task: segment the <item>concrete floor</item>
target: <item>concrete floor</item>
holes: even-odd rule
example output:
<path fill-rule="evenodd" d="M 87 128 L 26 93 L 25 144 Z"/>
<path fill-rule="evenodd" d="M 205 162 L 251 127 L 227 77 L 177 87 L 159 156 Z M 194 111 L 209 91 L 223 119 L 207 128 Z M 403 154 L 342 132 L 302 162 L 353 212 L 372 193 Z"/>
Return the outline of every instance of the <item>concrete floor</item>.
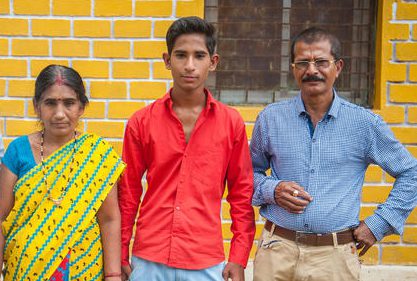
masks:
<path fill-rule="evenodd" d="M 417 281 L 417 266 L 362 266 L 361 275 L 361 281 Z M 249 262 L 247 267 L 245 271 L 245 281 L 253 281 L 253 263 Z"/>
<path fill-rule="evenodd" d="M 361 281 L 417 281 L 417 266 L 362 266 Z M 253 263 L 249 262 L 247 267 L 245 271 L 245 281 L 253 281 L 252 277 L 253 273 Z M 0 276 L 0 281 L 3 279 Z"/>

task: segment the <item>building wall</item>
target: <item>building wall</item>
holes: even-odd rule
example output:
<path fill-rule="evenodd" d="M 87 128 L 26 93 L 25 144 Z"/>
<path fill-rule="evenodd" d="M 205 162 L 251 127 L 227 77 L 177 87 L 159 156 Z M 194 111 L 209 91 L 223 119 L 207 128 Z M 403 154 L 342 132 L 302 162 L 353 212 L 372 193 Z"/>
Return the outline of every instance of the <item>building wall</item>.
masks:
<path fill-rule="evenodd" d="M 36 1 L 14 0 L 0 0 L 0 129 L 7 145 L 13 138 L 39 129 L 31 98 L 34 91 L 34 80 L 41 69 L 52 62 L 72 66 L 83 76 L 91 102 L 79 126 L 80 130 L 93 132 L 106 138 L 121 152 L 122 138 L 127 119 L 135 111 L 145 106 L 164 94 L 170 88 L 170 74 L 164 67 L 161 55 L 165 50 L 165 34 L 168 27 L 177 17 L 192 15 L 203 16 L 204 0 L 117 0 L 40 0 Z M 379 0 L 379 15 L 378 24 L 375 111 L 383 116 L 399 140 L 417 157 L 417 1 Z M 408 218 L 403 237 L 390 236 L 370 249 L 363 259 L 365 264 L 384 264 L 417 265 L 417 210 Z M 393 183 L 393 178 L 379 168 L 372 165 L 366 173 L 361 218 L 371 214 L 378 204 L 386 199 Z M 237 107 L 247 124 L 247 132 L 250 138 L 256 117 L 262 107 L 242 107 Z M 224 201 L 222 211 L 226 251 L 231 238 L 229 208 Z M 256 211 L 257 233 L 258 238 L 263 226 L 263 222 Z M 256 241 L 250 256 L 254 257 Z"/>
<path fill-rule="evenodd" d="M 416 158 L 417 154 L 417 49 L 417 1 L 385 0 L 379 2 L 379 12 L 377 42 L 376 90 L 375 94 L 374 111 L 382 116 L 390 126 L 396 136 Z M 417 210 L 415 209 L 407 219 L 404 233 L 401 237 L 396 235 L 387 236 L 379 245 L 373 246 L 370 253 L 365 256 L 365 262 L 369 264 L 390 264 L 417 265 Z M 374 211 L 377 204 L 383 202 L 387 197 L 394 179 L 378 167 L 371 166 L 368 170 L 366 176 L 366 181 L 363 191 L 361 217 L 365 217 Z"/>
<path fill-rule="evenodd" d="M 377 1 L 328 0 L 280 1 L 256 1 L 256 6 L 254 1 L 230 0 L 211 0 L 205 2 L 205 18 L 217 26 L 219 42 L 218 49 L 221 54 L 221 61 L 209 84 L 216 97 L 222 101 L 237 104 L 265 104 L 290 98 L 298 94 L 298 88 L 291 73 L 290 56 L 290 48 L 291 40 L 299 31 L 311 26 L 317 26 L 326 29 L 339 38 L 345 65 L 344 70 L 336 81 L 336 87 L 339 95 L 357 104 L 369 106 L 373 100 L 371 96 L 368 101 L 368 91 L 373 91 L 374 71 L 374 33 L 369 31 L 376 29 Z M 317 5 L 322 6 L 318 11 Z"/>
<path fill-rule="evenodd" d="M 63 64 L 76 68 L 84 79 L 91 103 L 87 109 L 79 129 L 96 133 L 109 139 L 120 152 L 123 133 L 127 118 L 135 111 L 143 107 L 162 95 L 169 89 L 171 76 L 164 66 L 161 53 L 166 50 L 165 43 L 166 30 L 176 17 L 195 15 L 203 16 L 203 1 L 199 0 L 154 1 L 144 0 L 41 0 L 37 1 L 15 0 L 0 0 L 0 129 L 4 134 L 6 146 L 14 137 L 33 131 L 37 125 L 37 119 L 33 109 L 31 98 L 33 96 L 35 79 L 42 68 L 51 63 Z"/>

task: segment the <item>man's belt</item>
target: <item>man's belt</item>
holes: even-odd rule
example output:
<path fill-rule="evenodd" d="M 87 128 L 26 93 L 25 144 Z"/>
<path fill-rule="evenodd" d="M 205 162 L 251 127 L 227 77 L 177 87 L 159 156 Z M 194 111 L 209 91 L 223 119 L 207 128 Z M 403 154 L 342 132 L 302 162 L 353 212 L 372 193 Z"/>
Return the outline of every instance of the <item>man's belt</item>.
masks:
<path fill-rule="evenodd" d="M 295 231 L 291 230 L 275 225 L 274 234 L 284 238 L 295 242 L 299 244 L 314 246 L 325 246 L 336 245 L 332 233 L 322 234 L 311 233 L 305 232 Z M 346 244 L 354 241 L 353 230 L 350 229 L 335 233 L 337 240 L 337 244 Z M 265 230 L 271 231 L 273 223 L 269 221 L 266 221 L 265 226 Z"/>

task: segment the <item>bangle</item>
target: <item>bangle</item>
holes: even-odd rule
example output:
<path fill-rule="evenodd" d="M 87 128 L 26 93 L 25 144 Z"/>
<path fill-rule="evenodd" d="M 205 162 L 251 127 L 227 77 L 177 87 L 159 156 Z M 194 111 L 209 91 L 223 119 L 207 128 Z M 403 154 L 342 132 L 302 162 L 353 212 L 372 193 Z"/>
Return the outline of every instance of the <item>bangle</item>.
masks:
<path fill-rule="evenodd" d="M 108 273 L 104 275 L 104 278 L 111 277 L 120 277 L 123 275 L 119 272 L 110 272 L 112 273 Z"/>

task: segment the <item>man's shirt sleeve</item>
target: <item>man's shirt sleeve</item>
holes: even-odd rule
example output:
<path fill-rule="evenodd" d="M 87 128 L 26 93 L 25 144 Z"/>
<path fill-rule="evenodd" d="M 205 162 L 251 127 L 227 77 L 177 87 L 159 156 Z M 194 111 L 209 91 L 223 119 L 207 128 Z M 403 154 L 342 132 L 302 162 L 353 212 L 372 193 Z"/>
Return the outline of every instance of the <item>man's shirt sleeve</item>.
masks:
<path fill-rule="evenodd" d="M 379 205 L 374 214 L 366 219 L 365 222 L 377 239 L 380 240 L 385 236 L 393 233 L 402 234 L 404 225 L 406 219 L 417 203 L 417 161 L 395 137 L 392 132 L 381 118 L 377 117 L 370 132 L 370 144 L 367 156 L 369 162 L 378 165 L 396 179 L 388 198 L 385 203 Z"/>
<path fill-rule="evenodd" d="M 255 125 L 250 146 L 251 155 L 254 174 L 254 195 L 251 203 L 255 206 L 259 206 L 269 204 L 275 204 L 275 188 L 280 182 L 280 180 L 272 175 L 267 177 L 266 171 L 270 168 L 270 157 L 268 151 L 268 147 L 265 141 L 267 134 L 265 112 L 262 112 L 258 117 Z"/>
<path fill-rule="evenodd" d="M 4 147 L 4 145 L 2 136 L 0 133 L 0 162 L 1 160 L 2 159 L 4 155 L 4 150 L 5 152 Z"/>
<path fill-rule="evenodd" d="M 141 181 L 145 171 L 144 154 L 142 147 L 142 141 L 139 134 L 140 129 L 138 120 L 132 117 L 127 126 L 124 138 L 123 151 L 123 160 L 127 165 L 126 169 L 119 184 L 118 194 L 120 211 L 121 213 L 121 225 L 122 265 L 129 265 L 129 247 L 137 213 L 143 191 Z"/>
<path fill-rule="evenodd" d="M 237 133 L 229 163 L 227 174 L 228 193 L 227 200 L 230 204 L 230 213 L 232 221 L 231 230 L 233 234 L 229 258 L 229 262 L 234 262 L 246 267 L 253 242 L 255 231 L 254 212 L 251 204 L 251 200 L 253 193 L 253 175 L 247 138 L 243 121 L 240 119 L 236 131 Z"/>

